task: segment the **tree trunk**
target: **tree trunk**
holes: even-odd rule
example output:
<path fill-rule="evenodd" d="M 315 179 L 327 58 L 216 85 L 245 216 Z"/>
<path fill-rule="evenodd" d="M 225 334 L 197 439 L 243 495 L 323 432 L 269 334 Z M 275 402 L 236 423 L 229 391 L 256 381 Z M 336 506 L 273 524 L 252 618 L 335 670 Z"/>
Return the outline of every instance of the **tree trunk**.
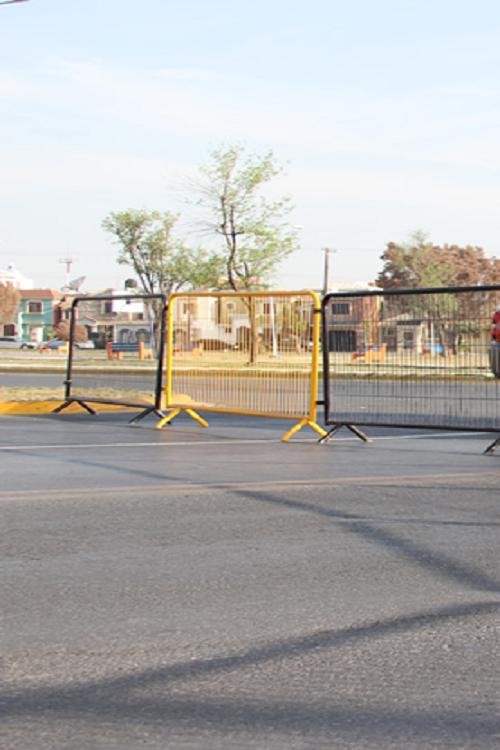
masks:
<path fill-rule="evenodd" d="M 258 362 L 258 350 L 259 346 L 258 333 L 258 329 L 255 298 L 251 297 L 249 299 L 248 311 L 249 309 L 250 331 L 249 354 L 249 364 L 254 365 Z"/>

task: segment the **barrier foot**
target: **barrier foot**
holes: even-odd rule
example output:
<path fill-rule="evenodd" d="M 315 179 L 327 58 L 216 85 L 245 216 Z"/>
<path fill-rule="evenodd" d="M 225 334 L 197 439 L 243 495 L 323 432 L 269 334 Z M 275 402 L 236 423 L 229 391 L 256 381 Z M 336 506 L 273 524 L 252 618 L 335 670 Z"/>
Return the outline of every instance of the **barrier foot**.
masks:
<path fill-rule="evenodd" d="M 93 415 L 97 415 L 97 412 L 89 406 L 83 401 L 76 399 L 69 399 L 50 413 L 56 414 L 61 412 L 72 404 L 76 403 Z"/>
<path fill-rule="evenodd" d="M 303 419 L 290 430 L 285 435 L 282 439 L 283 443 L 287 441 L 305 426 L 309 426 L 310 427 L 322 436 L 326 436 L 326 431 L 321 428 L 318 424 L 308 419 Z"/>
<path fill-rule="evenodd" d="M 172 411 L 161 419 L 160 420 L 155 426 L 156 429 L 160 429 L 165 425 L 171 423 L 169 422 L 183 410 L 179 408 L 177 408 Z"/>
<path fill-rule="evenodd" d="M 136 416 L 132 418 L 129 422 L 129 424 L 134 424 L 141 420 L 150 414 L 154 413 L 161 418 L 163 418 L 165 414 L 155 407 L 149 407 Z"/>
<path fill-rule="evenodd" d="M 500 437 L 499 437 L 485 450 L 483 455 L 490 454 L 492 454 L 500 444 Z"/>
<path fill-rule="evenodd" d="M 197 414 L 197 413 L 190 409 L 185 409 L 184 411 L 202 426 L 204 427 L 208 427 L 209 426 L 207 422 Z"/>
<path fill-rule="evenodd" d="M 332 429 L 321 438 L 320 437 L 319 443 L 327 443 L 333 436 L 339 432 L 342 427 L 346 427 L 364 442 L 368 443 L 371 442 L 371 439 L 367 437 L 364 433 L 353 425 L 341 423 L 333 426 Z"/>
<path fill-rule="evenodd" d="M 167 416 L 163 416 L 161 420 L 156 424 L 155 429 L 161 429 L 165 425 L 170 423 L 178 414 L 184 411 L 193 419 L 199 423 L 202 427 L 208 427 L 208 423 L 200 417 L 197 413 L 190 409 L 186 408 L 180 408 L 180 407 L 172 410 Z"/>

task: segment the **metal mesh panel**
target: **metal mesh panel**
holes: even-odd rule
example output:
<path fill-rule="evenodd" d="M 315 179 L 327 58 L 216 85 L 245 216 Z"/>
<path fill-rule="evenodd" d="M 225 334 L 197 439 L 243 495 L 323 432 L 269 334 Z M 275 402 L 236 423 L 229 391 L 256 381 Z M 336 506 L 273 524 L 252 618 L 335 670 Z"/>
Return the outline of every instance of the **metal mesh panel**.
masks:
<path fill-rule="evenodd" d="M 124 362 L 117 362 L 112 364 L 108 362 L 106 352 L 100 351 L 91 352 L 87 351 L 76 353 L 73 360 L 73 368 L 71 388 L 71 396 L 75 399 L 86 401 L 121 403 L 140 407 L 155 404 L 156 372 L 155 363 L 139 363 L 132 360 L 131 356 Z"/>
<path fill-rule="evenodd" d="M 456 429 L 500 430 L 500 382 L 491 368 L 492 316 L 500 301 L 500 286 L 328 295 L 323 302 L 324 381 L 327 424 L 368 424 Z"/>
<path fill-rule="evenodd" d="M 186 407 L 201 410 L 296 418 L 314 417 L 316 405 L 317 375 L 316 365 L 319 340 L 319 331 L 314 311 L 319 309 L 319 300 L 312 292 L 298 293 L 245 293 L 190 294 L 174 296 L 169 305 L 169 315 L 167 391 L 167 407 Z"/>
<path fill-rule="evenodd" d="M 71 348 L 68 371 L 68 398 L 81 401 L 123 404 L 140 407 L 155 406 L 160 400 L 161 362 L 156 350 L 162 348 L 161 319 L 155 338 L 154 319 L 160 317 L 164 306 L 163 295 L 100 295 L 77 298 L 73 304 L 73 320 L 72 324 L 73 344 Z M 75 330 L 75 325 L 85 325 L 91 329 L 90 340 L 95 344 L 94 348 L 79 348 Z"/>

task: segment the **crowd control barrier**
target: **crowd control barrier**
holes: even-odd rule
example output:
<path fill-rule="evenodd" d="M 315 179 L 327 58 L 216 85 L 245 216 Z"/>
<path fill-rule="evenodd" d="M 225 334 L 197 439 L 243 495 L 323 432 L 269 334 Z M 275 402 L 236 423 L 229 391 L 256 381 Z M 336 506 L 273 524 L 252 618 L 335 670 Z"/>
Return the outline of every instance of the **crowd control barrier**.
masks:
<path fill-rule="evenodd" d="M 322 440 L 326 441 L 345 425 L 363 439 L 368 440 L 359 427 L 366 425 L 471 431 L 500 432 L 500 381 L 491 367 L 492 315 L 500 304 L 500 285 L 389 291 L 374 291 L 328 294 L 322 302 L 323 336 L 322 334 L 325 424 L 331 428 Z M 486 451 L 491 452 L 499 445 L 500 437 Z"/>
<path fill-rule="evenodd" d="M 156 426 L 160 428 L 182 412 L 186 412 L 201 424 L 208 425 L 198 412 L 217 412 L 298 420 L 297 424 L 283 437 L 285 441 L 307 424 L 321 435 L 327 434 L 316 422 L 321 305 L 318 296 L 312 292 L 221 292 L 217 293 L 190 293 L 173 295 L 168 305 L 167 361 L 165 395 L 165 408 L 171 410 Z"/>
<path fill-rule="evenodd" d="M 90 404 L 108 404 L 137 408 L 141 412 L 130 421 L 135 422 L 153 412 L 162 419 L 164 415 L 161 410 L 163 366 L 165 346 L 166 297 L 162 295 L 123 294 L 119 295 L 100 295 L 75 297 L 70 308 L 70 342 L 67 366 L 65 402 L 53 412 L 58 413 L 75 403 L 95 415 L 95 410 Z M 78 341 L 81 327 L 88 328 L 88 343 Z"/>

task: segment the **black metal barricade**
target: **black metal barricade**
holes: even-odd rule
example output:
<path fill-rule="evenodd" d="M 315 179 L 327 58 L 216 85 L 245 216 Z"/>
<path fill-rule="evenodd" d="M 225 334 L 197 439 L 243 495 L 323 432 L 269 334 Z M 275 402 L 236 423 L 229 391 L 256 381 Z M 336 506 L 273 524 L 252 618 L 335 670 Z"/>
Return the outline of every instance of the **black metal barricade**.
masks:
<path fill-rule="evenodd" d="M 53 413 L 59 413 L 75 402 L 92 414 L 97 412 L 88 404 L 107 404 L 137 408 L 141 412 L 130 421 L 135 422 L 153 412 L 161 418 L 163 366 L 165 354 L 166 297 L 161 294 L 152 295 L 138 294 L 77 296 L 71 305 L 70 318 L 70 342 L 67 366 L 65 401 Z M 88 343 L 79 341 L 79 329 L 83 326 L 90 330 Z"/>
<path fill-rule="evenodd" d="M 322 305 L 323 330 L 322 334 L 325 424 L 332 427 L 322 441 L 326 441 L 345 425 L 363 439 L 368 440 L 358 427 L 364 425 L 455 430 L 500 432 L 500 374 L 494 371 L 490 352 L 492 345 L 492 316 L 500 304 L 500 285 L 487 286 L 338 293 L 326 295 Z M 500 437 L 487 451 L 492 451 L 500 443 Z"/>

